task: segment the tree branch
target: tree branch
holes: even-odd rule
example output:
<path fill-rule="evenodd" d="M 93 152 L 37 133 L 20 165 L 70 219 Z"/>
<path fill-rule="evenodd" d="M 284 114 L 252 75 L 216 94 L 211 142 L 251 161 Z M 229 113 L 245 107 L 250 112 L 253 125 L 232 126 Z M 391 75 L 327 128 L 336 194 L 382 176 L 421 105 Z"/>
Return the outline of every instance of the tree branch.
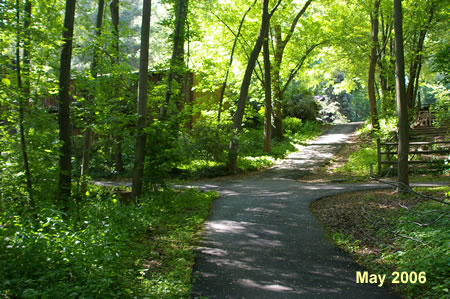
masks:
<path fill-rule="evenodd" d="M 285 46 L 289 41 L 292 36 L 296 26 L 300 18 L 305 12 L 313 0 L 308 0 L 303 7 L 298 13 L 294 19 L 292 23 L 289 31 L 284 41 L 283 42 Z"/>
<path fill-rule="evenodd" d="M 279 5 L 280 5 L 281 1 L 282 0 L 278 0 L 278 1 L 269 14 L 269 20 L 275 12 Z"/>
<path fill-rule="evenodd" d="M 298 64 L 291 70 L 285 85 L 283 87 L 281 91 L 281 95 L 283 95 L 286 90 L 288 86 L 292 80 L 296 75 L 302 66 L 307 57 L 315 48 L 324 43 L 325 43 L 325 41 L 320 43 L 312 45 L 306 52 L 300 60 Z"/>

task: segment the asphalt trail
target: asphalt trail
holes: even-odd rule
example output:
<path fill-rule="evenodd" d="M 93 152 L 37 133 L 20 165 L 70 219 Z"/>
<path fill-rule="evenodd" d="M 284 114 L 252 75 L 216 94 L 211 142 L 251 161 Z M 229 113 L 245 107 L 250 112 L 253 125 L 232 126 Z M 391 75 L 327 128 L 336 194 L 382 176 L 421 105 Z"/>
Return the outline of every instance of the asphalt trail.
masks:
<path fill-rule="evenodd" d="M 320 224 L 311 213 L 309 207 L 314 200 L 338 193 L 387 187 L 373 184 L 359 185 L 343 184 L 313 184 L 301 183 L 295 180 L 303 176 L 313 168 L 318 167 L 329 160 L 333 154 L 351 135 L 359 124 L 348 124 L 334 126 L 310 145 L 304 147 L 267 171 L 241 179 L 225 179 L 194 183 L 196 187 L 207 190 L 215 190 L 220 193 L 220 198 L 215 201 L 211 214 L 205 225 L 205 230 L 201 245 L 198 249 L 193 275 L 194 283 L 192 293 L 194 298 L 206 297 L 211 298 L 399 298 L 385 288 L 374 285 L 356 283 L 356 272 L 364 270 L 327 239 Z"/>

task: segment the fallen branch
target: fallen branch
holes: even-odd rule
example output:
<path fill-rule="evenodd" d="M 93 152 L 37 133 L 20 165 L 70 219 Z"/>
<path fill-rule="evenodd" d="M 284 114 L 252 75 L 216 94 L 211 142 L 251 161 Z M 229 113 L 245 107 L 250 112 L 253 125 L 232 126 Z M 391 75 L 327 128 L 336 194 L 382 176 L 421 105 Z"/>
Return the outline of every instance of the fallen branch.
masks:
<path fill-rule="evenodd" d="M 445 204 L 450 204 L 450 203 L 443 200 L 441 200 L 425 194 L 419 193 L 415 191 L 411 188 L 405 184 L 400 182 L 390 182 L 378 179 L 378 178 L 371 176 L 371 178 L 379 182 L 393 186 L 398 188 L 402 190 L 402 191 L 406 191 L 414 194 L 419 196 L 423 198 L 432 200 Z"/>

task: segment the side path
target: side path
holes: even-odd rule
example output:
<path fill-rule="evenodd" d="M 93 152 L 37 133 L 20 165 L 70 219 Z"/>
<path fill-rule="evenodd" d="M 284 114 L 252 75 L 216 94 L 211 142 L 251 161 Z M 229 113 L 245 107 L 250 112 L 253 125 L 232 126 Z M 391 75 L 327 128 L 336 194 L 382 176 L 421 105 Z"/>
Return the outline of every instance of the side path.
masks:
<path fill-rule="evenodd" d="M 205 183 L 197 182 L 196 187 L 207 190 L 217 190 L 221 196 L 214 204 L 210 218 L 206 223 L 202 244 L 198 250 L 194 272 L 193 297 L 224 298 L 399 298 L 383 287 L 356 283 L 356 271 L 363 270 L 339 249 L 326 239 L 322 227 L 310 212 L 309 207 L 312 201 L 322 197 L 344 192 L 387 187 L 373 184 L 360 185 L 316 184 L 299 183 L 295 179 L 304 175 L 307 171 L 324 163 L 332 156 L 336 149 L 348 139 L 358 124 L 336 125 L 308 146 L 293 154 L 279 164 L 260 174 L 237 180 L 209 181 Z"/>

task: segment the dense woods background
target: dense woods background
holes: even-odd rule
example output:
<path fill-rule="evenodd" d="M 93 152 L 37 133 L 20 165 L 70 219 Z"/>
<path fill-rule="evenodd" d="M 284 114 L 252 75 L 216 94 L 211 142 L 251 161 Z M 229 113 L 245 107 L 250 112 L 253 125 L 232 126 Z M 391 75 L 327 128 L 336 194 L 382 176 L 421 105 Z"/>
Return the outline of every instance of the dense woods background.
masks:
<path fill-rule="evenodd" d="M 399 132 L 398 180 L 408 185 L 408 129 L 417 125 L 420 110 L 433 111 L 433 126 L 445 126 L 449 120 L 449 59 L 448 2 L 432 0 L 341 0 L 337 1 L 291 0 L 236 1 L 226 0 L 95 1 L 77 0 L 0 0 L 0 152 L 1 262 L 0 289 L 3 296 L 72 296 L 131 293 L 135 292 L 131 277 L 112 287 L 122 276 L 120 269 L 131 260 L 129 277 L 146 276 L 139 269 L 139 249 L 122 254 L 129 242 L 141 238 L 150 224 L 166 222 L 164 211 L 176 211 L 188 234 L 192 233 L 206 215 L 190 218 L 191 209 L 206 209 L 213 195 L 193 192 L 177 193 L 167 186 L 173 180 L 215 176 L 263 168 L 295 149 L 292 144 L 317 136 L 323 123 L 369 120 L 366 126 L 374 140 L 361 163 L 366 173 L 373 161 L 376 138 L 388 139 Z M 105 190 L 92 184 L 93 179 L 132 179 L 132 190 Z M 175 248 L 173 254 L 183 256 L 183 248 Z M 448 172 L 448 165 L 439 167 L 440 174 Z M 151 286 L 162 291 L 164 282 Z M 120 232 L 111 237 L 109 231 Z M 62 284 L 51 284 L 55 279 Z M 107 267 L 110 276 L 104 276 Z"/>

